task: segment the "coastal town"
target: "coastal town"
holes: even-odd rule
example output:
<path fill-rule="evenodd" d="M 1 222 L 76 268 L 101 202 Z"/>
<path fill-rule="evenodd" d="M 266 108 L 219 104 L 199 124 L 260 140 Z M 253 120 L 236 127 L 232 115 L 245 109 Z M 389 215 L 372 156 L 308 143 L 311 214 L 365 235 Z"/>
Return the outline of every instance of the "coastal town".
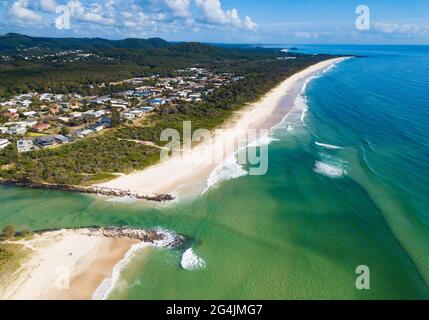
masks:
<path fill-rule="evenodd" d="M 0 150 L 12 145 L 21 153 L 50 148 L 54 148 L 99 134 L 114 127 L 124 124 L 133 125 L 149 114 L 179 103 L 200 103 L 206 97 L 222 86 L 243 79 L 231 73 L 215 73 L 199 66 L 175 71 L 172 77 L 163 77 L 155 75 L 147 77 L 134 78 L 116 82 L 98 84 L 99 88 L 108 86 L 121 88 L 125 86 L 130 89 L 108 95 L 96 96 L 84 96 L 74 93 L 62 94 L 31 92 L 24 94 L 16 95 L 9 99 L 0 99 Z"/>

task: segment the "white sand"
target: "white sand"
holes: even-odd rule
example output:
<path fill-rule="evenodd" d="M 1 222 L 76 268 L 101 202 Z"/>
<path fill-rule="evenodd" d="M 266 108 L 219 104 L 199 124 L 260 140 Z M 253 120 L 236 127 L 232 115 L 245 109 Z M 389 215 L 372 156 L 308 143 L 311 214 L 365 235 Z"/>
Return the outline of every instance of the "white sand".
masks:
<path fill-rule="evenodd" d="M 248 129 L 269 129 L 281 119 L 290 111 L 281 106 L 284 98 L 306 79 L 336 63 L 343 61 L 346 58 L 337 58 L 318 63 L 290 77 L 268 93 L 260 100 L 237 112 L 237 116 L 222 127 L 226 129 L 233 129 L 225 134 L 214 133 L 214 142 L 204 142 L 198 145 L 183 157 L 181 162 L 176 159 L 172 159 L 138 172 L 124 176 L 100 185 L 104 187 L 126 190 L 145 195 L 152 194 L 173 194 L 179 197 L 188 192 L 199 194 L 206 186 L 207 179 L 216 166 L 236 151 L 235 145 L 240 137 L 246 135 Z M 209 161 L 197 164 L 190 159 L 203 159 L 211 154 L 224 155 L 223 159 L 218 157 L 215 161 Z"/>
<path fill-rule="evenodd" d="M 2 283 L 0 287 L 0 299 L 23 300 L 62 299 L 91 299 L 93 293 L 106 277 L 110 276 L 113 268 L 123 257 L 135 242 L 127 239 L 117 239 L 85 235 L 78 231 L 70 230 L 61 230 L 35 235 L 31 239 L 12 242 L 26 246 L 33 251 L 32 256 L 22 266 L 18 277 L 8 284 Z"/>

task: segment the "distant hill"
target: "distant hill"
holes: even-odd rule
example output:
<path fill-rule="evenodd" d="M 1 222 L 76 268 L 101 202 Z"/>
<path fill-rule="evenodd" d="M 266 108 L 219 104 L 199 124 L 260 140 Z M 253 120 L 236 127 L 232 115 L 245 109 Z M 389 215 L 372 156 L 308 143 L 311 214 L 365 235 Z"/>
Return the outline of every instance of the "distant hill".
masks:
<path fill-rule="evenodd" d="M 99 38 L 58 38 L 34 37 L 13 33 L 9 33 L 3 36 L 0 36 L 0 51 L 16 51 L 19 49 L 25 49 L 36 48 L 54 50 L 87 50 L 110 49 L 142 49 L 163 48 L 167 48 L 173 45 L 167 41 L 160 38 L 140 39 L 134 39 L 130 38 L 122 40 L 110 40 Z"/>

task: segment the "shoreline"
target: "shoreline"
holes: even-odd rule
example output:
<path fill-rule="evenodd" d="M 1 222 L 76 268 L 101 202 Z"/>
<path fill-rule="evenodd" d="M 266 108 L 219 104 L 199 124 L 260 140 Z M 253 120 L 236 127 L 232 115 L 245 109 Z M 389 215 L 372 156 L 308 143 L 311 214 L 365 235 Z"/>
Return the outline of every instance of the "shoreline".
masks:
<path fill-rule="evenodd" d="M 293 106 L 286 106 L 285 100 L 294 94 L 300 94 L 299 86 L 301 82 L 336 64 L 348 59 L 350 57 L 341 57 L 320 62 L 292 75 L 267 93 L 259 100 L 237 111 L 220 129 L 224 129 L 228 133 L 213 131 L 211 141 L 202 143 L 181 155 L 182 159 L 176 157 L 147 168 L 141 171 L 120 177 L 105 183 L 93 185 L 94 187 L 109 188 L 117 190 L 128 190 L 135 193 L 158 194 L 168 194 L 179 198 L 190 195 L 199 195 L 208 188 L 207 181 L 211 174 L 222 162 L 235 154 L 237 141 L 246 137 L 248 130 L 268 130 L 280 123 L 291 110 Z M 207 159 L 207 154 L 222 154 L 226 156 L 221 159 L 214 155 L 215 161 L 209 161 L 205 163 L 195 163 L 194 159 Z M 247 144 L 257 141 L 248 141 Z"/>
<path fill-rule="evenodd" d="M 123 261 L 137 245 L 141 251 L 150 246 L 169 248 L 176 248 L 181 246 L 185 241 L 184 237 L 172 234 L 160 229 L 145 230 L 141 229 L 119 228 L 96 228 L 91 227 L 78 229 L 66 229 L 50 231 L 39 231 L 32 234 L 29 238 L 8 241 L 4 243 L 20 245 L 31 251 L 30 255 L 15 273 L 8 275 L 10 282 L 6 281 L 0 285 L 0 300 L 89 300 L 94 298 L 94 293 L 109 279 L 115 277 L 116 266 Z M 108 291 L 103 297 L 107 297 Z"/>
<path fill-rule="evenodd" d="M 290 105 L 285 107 L 285 100 L 295 93 L 300 82 L 338 63 L 351 57 L 339 57 L 320 62 L 296 73 L 286 79 L 268 92 L 256 102 L 250 103 L 238 110 L 221 126 L 211 131 L 212 142 L 203 142 L 188 150 L 182 150 L 183 154 L 166 161 L 153 165 L 142 170 L 112 180 L 104 183 L 87 186 L 69 185 L 39 182 L 9 180 L 0 178 L 0 185 L 27 188 L 53 190 L 75 193 L 90 194 L 109 197 L 128 198 L 153 202 L 172 202 L 184 195 L 199 195 L 211 188 L 207 183 L 212 172 L 221 164 L 237 152 L 236 144 L 246 138 L 247 130 L 269 130 L 282 121 L 292 109 Z M 207 158 L 207 154 L 214 154 L 213 159 L 205 163 L 198 163 Z M 258 139 L 247 141 L 247 145 L 258 140 Z M 224 158 L 219 158 L 218 154 L 222 154 Z M 219 129 L 227 132 L 218 133 Z M 199 160 L 193 164 L 195 158 Z"/>

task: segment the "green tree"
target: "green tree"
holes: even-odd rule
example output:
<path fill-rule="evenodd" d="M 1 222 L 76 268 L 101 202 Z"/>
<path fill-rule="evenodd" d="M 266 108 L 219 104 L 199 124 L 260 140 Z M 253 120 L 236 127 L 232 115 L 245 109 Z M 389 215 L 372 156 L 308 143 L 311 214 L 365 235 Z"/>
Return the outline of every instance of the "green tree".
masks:
<path fill-rule="evenodd" d="M 19 233 L 21 237 L 22 236 L 26 236 L 30 234 L 30 232 L 28 228 L 26 227 L 22 227 Z"/>
<path fill-rule="evenodd" d="M 120 125 L 121 123 L 121 117 L 120 113 L 117 109 L 113 109 L 111 114 L 112 116 L 112 127 L 116 127 Z"/>
<path fill-rule="evenodd" d="M 60 133 L 65 136 L 66 134 L 67 136 L 70 132 L 70 129 L 66 126 L 63 126 L 61 129 Z"/>
<path fill-rule="evenodd" d="M 14 238 L 16 234 L 16 230 L 15 226 L 11 225 L 8 225 L 4 227 L 2 231 L 4 236 L 8 239 L 10 239 Z"/>

